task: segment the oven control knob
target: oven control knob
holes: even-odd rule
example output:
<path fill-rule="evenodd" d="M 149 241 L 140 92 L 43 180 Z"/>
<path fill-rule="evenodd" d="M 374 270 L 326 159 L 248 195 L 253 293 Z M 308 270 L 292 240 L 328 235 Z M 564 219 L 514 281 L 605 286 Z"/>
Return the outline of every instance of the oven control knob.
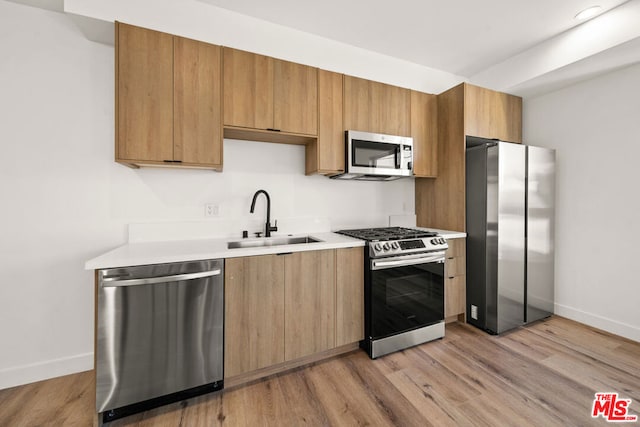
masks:
<path fill-rule="evenodd" d="M 398 242 L 393 242 L 391 245 L 392 249 L 397 249 L 395 250 L 399 249 L 399 245 Z"/>
<path fill-rule="evenodd" d="M 440 238 L 440 240 L 439 238 L 440 244 L 445 244 L 446 242 L 444 238 Z"/>
<path fill-rule="evenodd" d="M 438 243 L 437 239 L 434 238 L 430 240 L 430 243 L 434 245 L 438 244 Z"/>
<path fill-rule="evenodd" d="M 383 245 L 383 249 L 386 251 L 390 249 L 390 247 L 388 243 L 386 243 Z"/>
<path fill-rule="evenodd" d="M 382 247 L 380 243 L 376 243 L 374 246 L 374 250 L 377 251 L 381 251 L 382 249 Z"/>

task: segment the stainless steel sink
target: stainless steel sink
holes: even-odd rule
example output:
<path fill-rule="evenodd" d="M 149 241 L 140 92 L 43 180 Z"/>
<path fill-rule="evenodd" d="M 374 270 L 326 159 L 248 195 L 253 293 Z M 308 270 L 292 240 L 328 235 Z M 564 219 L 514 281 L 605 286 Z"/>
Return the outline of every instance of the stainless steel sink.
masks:
<path fill-rule="evenodd" d="M 297 237 L 278 237 L 254 239 L 247 239 L 239 241 L 228 242 L 228 249 L 241 248 L 264 247 L 298 244 L 322 242 L 323 241 L 309 236 L 299 236 Z"/>

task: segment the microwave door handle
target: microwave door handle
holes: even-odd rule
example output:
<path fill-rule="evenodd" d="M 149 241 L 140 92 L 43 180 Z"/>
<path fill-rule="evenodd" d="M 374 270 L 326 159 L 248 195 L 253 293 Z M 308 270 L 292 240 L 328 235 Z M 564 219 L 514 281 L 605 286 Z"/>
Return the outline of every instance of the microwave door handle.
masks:
<path fill-rule="evenodd" d="M 396 158 L 395 156 L 396 161 L 395 168 L 399 170 L 401 167 L 402 153 L 403 153 L 401 144 L 400 146 L 399 144 L 396 155 Z"/>

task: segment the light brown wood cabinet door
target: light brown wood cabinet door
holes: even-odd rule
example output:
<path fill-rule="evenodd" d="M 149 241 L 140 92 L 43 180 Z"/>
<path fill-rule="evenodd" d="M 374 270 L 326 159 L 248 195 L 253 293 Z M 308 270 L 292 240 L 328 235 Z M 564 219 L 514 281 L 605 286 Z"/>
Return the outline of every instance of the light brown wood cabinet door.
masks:
<path fill-rule="evenodd" d="M 345 129 L 393 135 L 411 136 L 410 121 L 410 90 L 381 83 L 344 75 L 344 120 Z"/>
<path fill-rule="evenodd" d="M 413 172 L 416 177 L 437 177 L 438 130 L 437 117 L 437 97 L 434 95 L 415 91 L 411 91 L 411 135 L 413 138 Z"/>
<path fill-rule="evenodd" d="M 465 84 L 465 103 L 464 107 L 465 121 L 465 134 L 473 136 L 488 138 L 495 138 L 505 141 L 522 143 L 522 98 L 504 93 L 491 90 L 468 84 Z"/>
<path fill-rule="evenodd" d="M 285 346 L 285 360 L 292 360 L 333 348 L 335 344 L 335 250 L 298 252 L 285 256 L 285 324 L 284 328 Z"/>
<path fill-rule="evenodd" d="M 316 141 L 307 144 L 305 153 L 306 161 L 306 175 L 317 173 L 330 174 L 344 172 L 345 162 L 345 137 L 343 123 L 343 75 L 325 70 L 318 70 L 318 112 L 319 122 L 318 137 Z"/>
<path fill-rule="evenodd" d="M 273 123 L 270 127 L 285 132 L 297 133 L 309 135 L 318 135 L 318 70 L 315 68 L 282 60 L 272 59 L 274 72 L 273 91 L 273 115 Z"/>
<path fill-rule="evenodd" d="M 162 162 L 166 160 L 173 160 L 173 36 L 163 33 L 120 23 L 116 23 L 116 160 L 145 160 Z"/>
<path fill-rule="evenodd" d="M 466 239 L 462 238 L 448 239 L 447 243 L 449 247 L 445 254 L 445 319 L 454 316 L 464 316 L 466 309 Z"/>
<path fill-rule="evenodd" d="M 197 41 L 179 37 L 174 37 L 174 154 L 173 159 L 192 164 L 204 164 L 222 167 L 221 76 L 221 47 Z"/>
<path fill-rule="evenodd" d="M 466 276 L 445 277 L 445 318 L 465 313 L 466 295 Z"/>
<path fill-rule="evenodd" d="M 228 48 L 223 48 L 224 114 L 224 125 L 258 129 L 268 129 L 273 128 L 274 70 L 273 58 L 244 51 Z"/>
<path fill-rule="evenodd" d="M 336 347 L 364 340 L 364 295 L 364 250 L 361 246 L 353 248 L 336 249 Z"/>
<path fill-rule="evenodd" d="M 285 345 L 283 332 L 285 319 L 284 304 L 284 257 L 275 255 L 259 256 L 225 259 L 225 379 L 268 366 L 283 362 Z"/>
<path fill-rule="evenodd" d="M 410 136 L 410 90 L 398 87 L 380 83 L 376 83 L 374 86 L 376 96 L 374 97 L 375 107 L 377 110 L 377 119 L 381 125 L 380 132 L 385 134 L 405 136 Z"/>

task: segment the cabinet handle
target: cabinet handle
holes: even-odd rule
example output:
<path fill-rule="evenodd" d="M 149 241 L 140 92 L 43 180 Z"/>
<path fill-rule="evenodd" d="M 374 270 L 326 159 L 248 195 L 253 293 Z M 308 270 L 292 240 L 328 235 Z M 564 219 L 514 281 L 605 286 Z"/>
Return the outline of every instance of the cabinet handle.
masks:
<path fill-rule="evenodd" d="M 182 161 L 180 160 L 163 160 L 163 162 L 170 163 L 182 163 Z"/>
<path fill-rule="evenodd" d="M 269 131 L 280 132 L 280 129 L 269 128 L 265 129 Z"/>
<path fill-rule="evenodd" d="M 452 279 L 456 276 L 450 276 L 447 278 Z"/>
<path fill-rule="evenodd" d="M 284 253 L 278 253 L 275 255 L 279 256 L 290 255 L 293 253 L 291 252 L 286 252 Z"/>

